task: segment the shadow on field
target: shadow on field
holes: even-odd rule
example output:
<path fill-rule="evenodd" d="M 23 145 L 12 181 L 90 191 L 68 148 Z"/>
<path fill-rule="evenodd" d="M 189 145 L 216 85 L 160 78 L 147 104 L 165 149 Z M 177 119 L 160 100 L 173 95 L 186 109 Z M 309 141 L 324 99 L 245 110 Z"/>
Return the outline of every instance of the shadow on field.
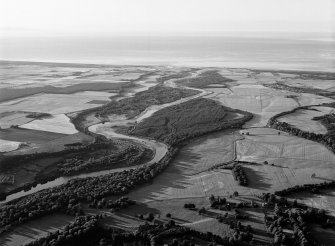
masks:
<path fill-rule="evenodd" d="M 257 171 L 257 172 L 252 169 L 252 168 L 245 166 L 243 166 L 245 172 L 248 179 L 248 187 L 266 191 L 272 186 L 266 181 L 271 179 L 267 178 L 263 175 L 262 176 L 263 172 L 265 175 L 265 172 Z"/>
<path fill-rule="evenodd" d="M 56 215 L 51 215 L 43 217 L 16 227 L 14 230 L 4 234 L 4 235 L 0 236 L 0 245 L 22 245 L 28 242 L 48 233 L 49 232 L 57 230 L 63 227 L 67 224 L 73 221 L 73 217 L 60 214 L 54 214 Z"/>
<path fill-rule="evenodd" d="M 316 176 L 312 178 L 317 179 L 318 179 L 331 182 L 335 181 L 334 179 L 325 178 Z"/>
<path fill-rule="evenodd" d="M 167 168 L 161 173 L 155 177 L 151 183 L 142 185 L 132 191 L 129 195 L 130 198 L 137 200 L 141 200 L 145 199 L 152 200 L 162 200 L 169 190 L 176 190 L 176 191 L 185 189 L 192 185 L 192 178 L 189 170 L 193 169 L 192 168 L 192 160 L 195 160 L 199 158 L 199 154 L 196 154 L 189 151 L 187 155 L 187 158 L 180 155 L 177 156 L 175 160 L 171 162 Z"/>
<path fill-rule="evenodd" d="M 104 225 L 116 226 L 116 227 L 128 230 L 135 230 L 140 224 L 144 224 L 146 222 L 145 218 L 149 215 L 147 214 L 151 213 L 154 215 L 155 219 L 161 219 L 159 218 L 164 216 L 160 215 L 160 211 L 154 208 L 150 207 L 143 203 L 138 203 L 134 205 L 122 210 L 118 212 L 112 213 L 108 211 L 105 211 L 105 213 L 108 217 L 104 218 L 103 221 Z M 144 217 L 143 219 L 139 219 L 140 215 Z"/>

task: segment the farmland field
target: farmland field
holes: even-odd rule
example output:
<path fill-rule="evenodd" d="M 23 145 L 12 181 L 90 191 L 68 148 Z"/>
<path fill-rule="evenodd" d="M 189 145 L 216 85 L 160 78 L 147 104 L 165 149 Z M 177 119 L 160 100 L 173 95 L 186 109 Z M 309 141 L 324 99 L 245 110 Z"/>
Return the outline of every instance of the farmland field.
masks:
<path fill-rule="evenodd" d="M 321 194 L 312 194 L 305 192 L 303 192 L 299 194 L 295 194 L 294 199 L 296 199 L 300 202 L 305 204 L 311 207 L 327 210 L 332 216 L 335 216 L 335 191 L 331 190 L 323 190 Z M 292 198 L 294 197 L 290 196 L 288 197 Z"/>
<path fill-rule="evenodd" d="M 74 134 L 78 132 L 70 121 L 70 120 L 67 116 L 63 114 L 58 114 L 60 115 L 54 115 L 50 117 L 43 119 L 38 119 L 25 124 L 20 126 L 22 128 L 36 130 L 43 131 L 60 133 L 65 134 Z"/>
<path fill-rule="evenodd" d="M 207 136 L 198 138 L 190 144 L 182 148 L 182 149 L 176 158 L 167 168 L 164 172 L 156 178 L 153 184 L 144 187 L 129 194 L 131 198 L 144 202 L 156 200 L 165 200 L 177 198 L 194 197 L 203 197 L 210 194 L 211 190 L 219 189 L 218 176 L 224 177 L 227 176 L 233 178 L 229 170 L 224 174 L 213 172 L 206 173 L 209 168 L 217 164 L 230 161 L 234 158 L 234 141 L 240 138 L 231 131 L 225 131 L 219 134 L 211 134 Z M 227 191 L 222 190 L 221 194 L 225 194 Z"/>
<path fill-rule="evenodd" d="M 276 237 L 266 223 L 276 226 L 282 222 L 274 222 L 280 214 L 277 207 L 292 209 L 277 196 L 266 198 L 264 194 L 306 184 L 318 184 L 335 180 L 334 166 L 335 155 L 323 145 L 267 127 L 269 119 L 277 114 L 303 106 L 335 102 L 325 90 L 333 91 L 332 76 L 325 74 L 282 71 L 263 71 L 233 68 L 197 68 L 153 66 L 114 66 L 104 65 L 4 63 L 0 63 L 0 68 L 7 73 L 0 76 L 0 96 L 5 95 L 0 101 L 0 153 L 0 171 L 4 181 L 0 186 L 0 198 L 5 200 L 0 203 L 0 245 L 16 245 L 29 242 L 62 228 L 75 218 L 64 214 L 99 215 L 99 226 L 113 227 L 116 233 L 133 233 L 144 226 L 175 229 L 188 228 L 204 234 L 189 236 L 198 245 L 209 244 L 201 235 L 210 238 L 212 234 L 238 241 L 242 240 L 238 235 L 241 231 L 251 233 L 254 241 L 260 245 L 270 245 Z M 299 128 L 317 133 L 326 133 L 325 126 L 312 118 L 334 112 L 328 106 L 311 106 L 279 118 Z M 294 198 L 300 204 L 324 210 L 331 215 L 335 215 L 334 190 L 323 190 L 317 194 L 306 192 L 288 196 L 290 203 Z M 305 221 L 312 234 L 333 236 L 333 229 L 326 229 Z M 282 223 L 285 235 L 294 241 L 292 226 Z M 159 242 L 170 243 L 175 237 L 170 235 Z M 118 202 L 125 195 L 134 203 Z M 75 240 L 56 236 L 57 240 Z M 79 237 L 87 232 L 82 231 L 74 235 Z M 6 198 L 6 191 L 15 193 Z M 176 236 L 179 241 L 187 238 Z M 214 198 L 221 204 L 215 205 Z M 1 231 L 6 227 L 10 232 Z"/>
<path fill-rule="evenodd" d="M 288 114 L 278 118 L 278 121 L 283 122 L 285 122 L 295 127 L 304 131 L 311 132 L 318 134 L 326 134 L 327 130 L 325 126 L 319 121 L 315 120 L 313 120 L 313 118 L 322 116 L 334 112 L 334 108 L 326 107 L 320 107 L 314 106 L 316 107 L 310 107 L 307 109 L 300 109 L 296 111 L 293 113 Z"/>
<path fill-rule="evenodd" d="M 12 151 L 18 149 L 21 143 L 21 142 L 12 141 L 4 140 L 0 139 L 0 152 L 7 152 Z"/>
<path fill-rule="evenodd" d="M 60 133 L 51 132 L 19 128 L 11 128 L 7 129 L 0 130 L 0 139 L 10 141 L 21 142 L 25 143 L 20 149 L 13 151 L 7 154 L 14 155 L 25 154 L 39 152 L 54 152 L 63 150 L 65 148 L 64 145 L 79 142 L 88 143 L 93 141 L 92 137 L 80 132 L 74 134 L 68 135 Z"/>
<path fill-rule="evenodd" d="M 117 95 L 114 93 L 107 93 L 95 92 L 94 94 L 86 92 L 71 94 L 67 95 L 61 94 L 38 94 L 33 96 L 22 98 L 0 103 L 0 112 L 20 111 L 31 112 L 39 112 L 44 113 L 57 114 L 73 112 L 95 107 L 99 106 L 101 103 L 95 104 L 91 102 L 94 100 L 102 100 L 109 101 L 109 97 Z"/>
<path fill-rule="evenodd" d="M 17 126 L 28 123 L 29 122 L 33 120 L 32 118 L 28 118 L 27 115 L 29 115 L 29 113 L 19 112 L 5 112 L 0 114 L 0 128 L 2 129 L 6 129 L 11 127 L 12 126 Z"/>

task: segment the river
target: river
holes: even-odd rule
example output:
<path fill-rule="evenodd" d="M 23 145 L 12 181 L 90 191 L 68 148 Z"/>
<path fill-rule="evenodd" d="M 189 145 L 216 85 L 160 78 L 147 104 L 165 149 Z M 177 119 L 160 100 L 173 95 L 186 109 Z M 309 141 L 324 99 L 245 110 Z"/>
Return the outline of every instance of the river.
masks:
<path fill-rule="evenodd" d="M 165 144 L 152 139 L 142 138 L 135 137 L 116 132 L 114 127 L 127 126 L 140 122 L 149 117 L 156 112 L 164 108 L 175 105 L 197 98 L 202 97 L 211 93 L 205 90 L 186 87 L 178 85 L 174 81 L 178 79 L 172 79 L 164 82 L 164 86 L 196 90 L 200 92 L 193 96 L 182 98 L 173 102 L 159 105 L 150 105 L 147 109 L 137 116 L 131 119 L 125 119 L 117 117 L 114 121 L 110 122 L 96 124 L 89 127 L 88 130 L 94 133 L 103 135 L 108 138 L 119 139 L 126 139 L 145 146 L 154 151 L 154 157 L 149 161 L 136 167 L 150 165 L 159 161 L 165 156 L 168 150 L 168 146 Z M 120 168 L 81 174 L 77 175 L 60 177 L 46 183 L 37 185 L 25 191 L 25 190 L 20 191 L 7 196 L 5 200 L 0 203 L 1 204 L 35 193 L 42 190 L 55 187 L 67 183 L 69 180 L 81 178 L 94 177 L 114 173 L 133 168 L 135 167 L 123 167 L 125 168 Z M 197 76 L 200 71 L 196 71 L 189 76 L 189 78 Z M 152 86 L 156 85 L 155 83 L 146 84 L 146 89 L 148 89 Z M 133 96 L 133 92 L 127 96 L 129 97 Z"/>

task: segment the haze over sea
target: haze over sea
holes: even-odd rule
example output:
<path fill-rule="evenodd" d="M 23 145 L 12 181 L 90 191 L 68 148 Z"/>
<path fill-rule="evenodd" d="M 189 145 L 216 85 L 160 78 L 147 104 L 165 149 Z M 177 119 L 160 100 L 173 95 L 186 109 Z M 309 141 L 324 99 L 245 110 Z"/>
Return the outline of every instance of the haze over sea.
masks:
<path fill-rule="evenodd" d="M 0 37 L 0 60 L 60 62 L 98 64 L 135 65 L 175 65 L 198 66 L 242 67 L 253 68 L 321 71 L 335 71 L 335 40 L 330 36 L 282 35 L 278 36 L 236 36 L 232 35 L 220 36 L 154 36 L 125 36 L 107 37 L 97 36 L 67 37 L 63 36 L 55 37 Z"/>

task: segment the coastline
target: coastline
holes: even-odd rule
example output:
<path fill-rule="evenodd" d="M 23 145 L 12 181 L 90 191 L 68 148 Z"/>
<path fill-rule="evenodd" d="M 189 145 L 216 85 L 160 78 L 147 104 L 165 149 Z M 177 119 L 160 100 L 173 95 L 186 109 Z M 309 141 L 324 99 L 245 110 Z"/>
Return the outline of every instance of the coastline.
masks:
<path fill-rule="evenodd" d="M 120 68 L 127 67 L 143 67 L 147 68 L 154 67 L 160 67 L 183 68 L 198 68 L 221 69 L 244 69 L 257 72 L 264 72 L 287 73 L 295 73 L 318 74 L 335 74 L 335 68 L 329 68 L 325 70 L 316 70 L 312 68 L 301 69 L 295 68 L 268 68 L 264 67 L 236 66 L 224 66 L 199 64 L 197 65 L 179 64 L 175 64 L 172 62 L 163 62 L 157 65 L 157 62 L 153 62 L 150 64 L 136 63 L 132 64 L 122 63 L 107 63 L 101 62 L 87 63 L 83 61 L 54 61 L 42 60 L 38 61 L 34 60 L 0 60 L 0 65 L 12 64 L 27 65 L 39 65 L 56 66 L 54 67 L 61 66 L 74 67 L 85 68 L 89 67 L 100 68 L 109 67 L 111 66 Z"/>

